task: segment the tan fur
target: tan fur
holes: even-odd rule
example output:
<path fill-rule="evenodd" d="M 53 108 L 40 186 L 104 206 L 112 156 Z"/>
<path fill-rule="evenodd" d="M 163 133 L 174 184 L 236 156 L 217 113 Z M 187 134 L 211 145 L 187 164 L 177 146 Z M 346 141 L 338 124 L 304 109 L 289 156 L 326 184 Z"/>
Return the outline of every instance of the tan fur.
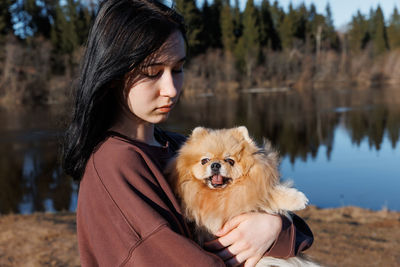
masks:
<path fill-rule="evenodd" d="M 279 181 L 278 162 L 278 156 L 268 143 L 262 149 L 256 145 L 249 135 L 246 127 L 242 126 L 237 128 L 216 130 L 212 130 L 199 127 L 195 128 L 187 141 L 179 151 L 176 159 L 170 163 L 167 169 L 167 176 L 176 195 L 180 198 L 183 211 L 185 216 L 189 222 L 194 222 L 197 228 L 197 238 L 200 243 L 208 239 L 223 226 L 223 224 L 233 217 L 246 212 L 261 211 L 284 214 L 288 211 L 303 209 L 308 201 L 304 194 Z M 233 180 L 224 188 L 218 188 L 212 189 L 202 180 L 210 176 L 209 165 L 214 162 L 220 163 L 225 175 Z M 225 159 L 230 158 L 236 161 L 232 167 Z M 200 161 L 205 158 L 209 159 L 208 163 L 203 165 Z"/>

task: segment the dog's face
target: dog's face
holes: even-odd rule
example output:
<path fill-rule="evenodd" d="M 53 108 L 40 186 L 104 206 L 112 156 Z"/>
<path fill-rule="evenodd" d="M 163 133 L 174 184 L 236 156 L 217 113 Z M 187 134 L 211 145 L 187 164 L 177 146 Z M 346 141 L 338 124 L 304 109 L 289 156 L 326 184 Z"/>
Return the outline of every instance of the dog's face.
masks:
<path fill-rule="evenodd" d="M 222 189 L 233 184 L 248 172 L 250 167 L 254 164 L 254 159 L 253 155 L 258 151 L 258 148 L 250 138 L 246 127 L 240 127 L 231 129 L 213 130 L 207 129 L 200 127 L 194 129 L 192 134 L 185 145 L 180 151 L 179 155 L 180 159 L 180 167 L 189 168 L 190 176 L 202 182 L 211 189 Z"/>

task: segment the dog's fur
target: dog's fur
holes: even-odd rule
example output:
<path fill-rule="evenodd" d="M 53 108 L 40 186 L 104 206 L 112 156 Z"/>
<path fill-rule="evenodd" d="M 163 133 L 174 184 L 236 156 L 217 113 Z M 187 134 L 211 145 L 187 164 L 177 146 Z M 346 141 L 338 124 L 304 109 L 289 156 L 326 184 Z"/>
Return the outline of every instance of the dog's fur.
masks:
<path fill-rule="evenodd" d="M 262 149 L 256 145 L 249 135 L 246 127 L 242 126 L 230 129 L 213 130 L 200 127 L 195 128 L 187 141 L 178 152 L 178 156 L 167 167 L 167 176 L 173 189 L 180 200 L 184 214 L 189 223 L 195 224 L 195 235 L 200 244 L 214 238 L 213 234 L 220 229 L 230 219 L 240 214 L 250 212 L 259 211 L 271 213 L 288 215 L 288 211 L 304 209 L 308 201 L 304 194 L 293 188 L 287 183 L 279 183 L 278 156 L 268 143 Z M 268 266 L 272 265 L 287 266 L 317 266 L 299 257 L 286 260 L 264 257 L 256 266 Z"/>

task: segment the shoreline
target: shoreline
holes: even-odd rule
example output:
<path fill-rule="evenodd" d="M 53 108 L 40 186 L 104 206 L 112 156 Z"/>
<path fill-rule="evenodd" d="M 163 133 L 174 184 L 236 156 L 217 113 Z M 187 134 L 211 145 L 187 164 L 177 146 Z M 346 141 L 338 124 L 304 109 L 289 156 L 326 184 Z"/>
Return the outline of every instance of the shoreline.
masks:
<path fill-rule="evenodd" d="M 297 212 L 308 223 L 314 234 L 314 244 L 305 253 L 324 266 L 400 266 L 400 212 L 385 210 L 375 211 L 352 206 L 336 208 L 318 208 L 314 206 L 309 206 L 304 210 Z M 80 265 L 75 231 L 76 225 L 74 212 L 59 212 L 57 213 L 37 213 L 26 215 L 14 214 L 0 215 L 0 266 L 69 266 L 74 267 Z"/>

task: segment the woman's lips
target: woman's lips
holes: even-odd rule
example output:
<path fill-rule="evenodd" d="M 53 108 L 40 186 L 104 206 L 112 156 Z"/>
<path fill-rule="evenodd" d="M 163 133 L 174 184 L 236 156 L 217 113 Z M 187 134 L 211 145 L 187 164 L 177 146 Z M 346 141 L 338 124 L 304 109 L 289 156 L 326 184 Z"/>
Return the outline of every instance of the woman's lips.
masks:
<path fill-rule="evenodd" d="M 173 106 L 174 105 L 164 105 L 166 106 L 159 107 L 158 110 L 163 113 L 167 113 L 171 111 Z"/>

